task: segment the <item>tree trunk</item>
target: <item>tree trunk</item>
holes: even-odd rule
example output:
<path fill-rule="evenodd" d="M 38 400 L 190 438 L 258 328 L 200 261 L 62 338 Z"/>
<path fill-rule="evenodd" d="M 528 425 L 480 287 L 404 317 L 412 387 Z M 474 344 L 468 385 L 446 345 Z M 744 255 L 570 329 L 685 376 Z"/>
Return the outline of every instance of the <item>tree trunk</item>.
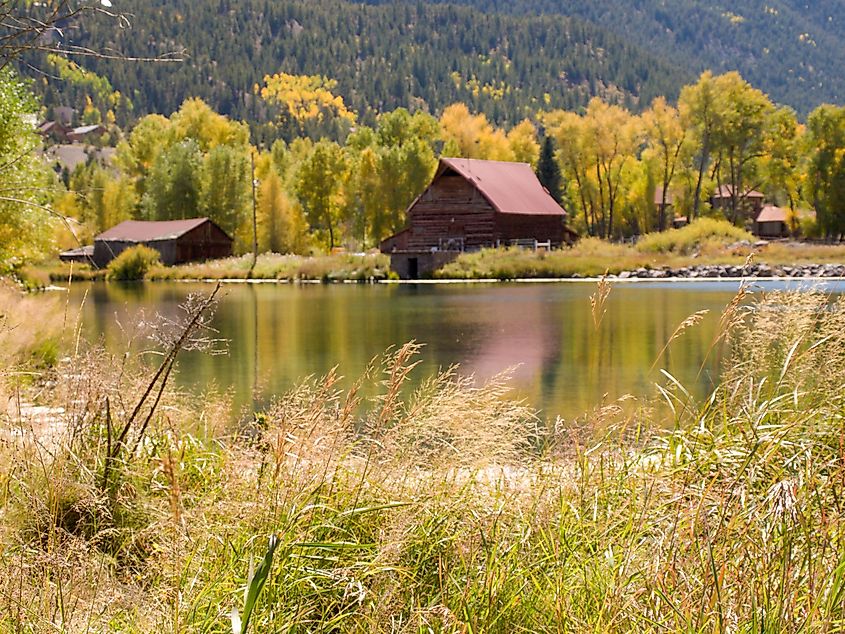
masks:
<path fill-rule="evenodd" d="M 709 138 L 705 138 L 702 148 L 699 164 L 698 176 L 695 189 L 694 202 L 691 221 L 699 215 L 700 211 L 700 200 L 704 174 L 709 158 L 710 151 L 709 146 Z"/>

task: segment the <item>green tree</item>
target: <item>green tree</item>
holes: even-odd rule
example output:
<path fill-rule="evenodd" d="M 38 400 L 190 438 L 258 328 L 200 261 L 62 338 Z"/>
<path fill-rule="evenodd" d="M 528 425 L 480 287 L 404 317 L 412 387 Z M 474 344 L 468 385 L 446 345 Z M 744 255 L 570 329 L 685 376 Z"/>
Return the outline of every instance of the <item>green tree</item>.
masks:
<path fill-rule="evenodd" d="M 44 253 L 50 243 L 55 222 L 44 206 L 46 199 L 44 190 L 47 180 L 43 165 L 36 156 L 35 151 L 39 144 L 39 139 L 28 117 L 35 111 L 34 101 L 27 88 L 8 70 L 0 70 L 0 269 L 13 267 L 25 259 Z"/>
<path fill-rule="evenodd" d="M 213 220 L 230 235 L 235 235 L 250 213 L 251 187 L 250 161 L 246 153 L 241 149 L 226 145 L 217 145 L 204 157 L 200 184 L 201 188 L 199 206 L 201 213 Z"/>
<path fill-rule="evenodd" d="M 340 213 L 343 207 L 342 192 L 343 179 L 346 169 L 346 162 L 342 148 L 335 142 L 323 140 L 314 146 L 313 150 L 299 167 L 295 183 L 295 192 L 305 212 L 312 229 L 327 231 L 329 250 L 333 249 L 338 243 L 338 228 L 341 220 Z"/>
<path fill-rule="evenodd" d="M 806 194 L 816 212 L 819 227 L 826 237 L 841 237 L 845 231 L 845 108 L 824 104 L 812 112 L 807 120 L 807 135 L 805 144 L 808 150 L 806 185 Z"/>
<path fill-rule="evenodd" d="M 146 180 L 146 185 L 141 204 L 142 211 L 145 217 L 152 220 L 168 220 L 189 218 L 197 215 L 200 201 L 202 157 L 197 142 L 190 138 L 173 145 L 158 155 Z"/>
<path fill-rule="evenodd" d="M 667 221 L 665 214 L 670 198 L 670 187 L 681 161 L 682 153 L 687 137 L 687 133 L 680 120 L 680 116 L 677 110 L 667 104 L 665 98 L 659 97 L 653 103 L 651 107 L 643 116 L 643 120 L 648 148 L 646 154 L 651 156 L 658 165 L 658 175 L 657 180 L 660 186 L 661 200 L 658 209 L 657 227 L 660 232 L 667 228 Z"/>
<path fill-rule="evenodd" d="M 552 137 L 546 136 L 544 139 L 537 167 L 537 174 L 538 178 L 541 183 L 558 203 L 562 203 L 562 176 L 559 164 L 555 158 L 554 141 Z"/>
<path fill-rule="evenodd" d="M 747 207 L 747 194 L 750 190 L 761 186 L 757 171 L 759 159 L 764 155 L 766 137 L 770 131 L 769 121 L 775 110 L 774 106 L 765 94 L 754 88 L 737 73 L 731 72 L 717 77 L 715 81 L 718 98 L 717 104 L 718 112 L 713 137 L 714 146 L 718 151 L 716 170 L 718 184 L 727 183 L 730 189 L 730 203 L 727 216 L 733 223 L 742 219 Z"/>
<path fill-rule="evenodd" d="M 787 108 L 778 108 L 769 119 L 769 129 L 764 138 L 764 148 L 760 163 L 760 177 L 766 184 L 766 190 L 776 198 L 786 201 L 790 209 L 793 223 L 792 230 L 798 230 L 795 221 L 800 193 L 801 164 L 804 154 L 801 145 L 803 128 L 799 126 L 795 113 Z"/>
<path fill-rule="evenodd" d="M 710 163 L 713 146 L 713 140 L 718 120 L 717 108 L 718 90 L 712 72 L 706 71 L 700 77 L 697 83 L 693 85 L 685 86 L 681 91 L 679 99 L 679 110 L 683 127 L 694 136 L 697 150 L 694 159 L 696 167 L 696 173 L 691 220 L 699 216 L 705 176 Z"/>

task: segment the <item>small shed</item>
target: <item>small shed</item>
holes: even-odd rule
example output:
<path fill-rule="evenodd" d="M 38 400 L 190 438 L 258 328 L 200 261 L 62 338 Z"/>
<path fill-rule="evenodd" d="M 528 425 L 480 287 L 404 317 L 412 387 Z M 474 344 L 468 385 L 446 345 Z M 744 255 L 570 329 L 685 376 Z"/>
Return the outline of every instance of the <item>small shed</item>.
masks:
<path fill-rule="evenodd" d="M 762 238 L 784 238 L 790 235 L 788 224 L 788 214 L 786 209 L 771 205 L 765 205 L 755 219 L 753 226 L 753 234 Z"/>
<path fill-rule="evenodd" d="M 456 258 L 461 252 L 489 247 L 512 245 L 553 248 L 573 242 L 576 236 L 565 224 L 567 214 L 543 187 L 529 164 L 472 159 L 442 158 L 431 184 L 406 210 L 408 227 L 380 243 L 381 252 L 391 254 L 391 266 L 402 278 L 412 279 L 428 273 Z"/>
<path fill-rule="evenodd" d="M 96 266 L 103 267 L 127 248 L 141 244 L 155 249 L 160 253 L 162 264 L 171 265 L 194 261 L 226 257 L 232 254 L 233 240 L 215 223 L 207 218 L 165 221 L 125 221 L 95 237 L 93 256 Z"/>
<path fill-rule="evenodd" d="M 59 256 L 60 261 L 65 262 L 76 262 L 88 264 L 93 263 L 94 249 L 93 245 L 88 245 L 77 248 L 68 250 L 60 253 Z"/>

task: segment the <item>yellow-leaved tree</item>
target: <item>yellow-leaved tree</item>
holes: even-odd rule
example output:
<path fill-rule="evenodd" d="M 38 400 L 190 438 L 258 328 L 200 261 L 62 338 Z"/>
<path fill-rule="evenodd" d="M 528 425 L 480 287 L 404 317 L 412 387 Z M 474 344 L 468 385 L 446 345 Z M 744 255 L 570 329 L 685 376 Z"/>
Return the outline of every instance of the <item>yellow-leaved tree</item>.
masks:
<path fill-rule="evenodd" d="M 257 200 L 257 213 L 259 250 L 264 252 L 305 254 L 308 250 L 308 225 L 300 206 L 289 198 L 284 189 L 282 180 L 276 171 L 271 169 L 260 183 Z"/>
<path fill-rule="evenodd" d="M 260 94 L 263 99 L 283 107 L 289 119 L 301 125 L 311 121 L 321 122 L 327 118 L 335 118 L 353 124 L 356 119 L 355 113 L 346 107 L 343 98 L 335 93 L 337 82 L 324 76 L 296 75 L 285 73 L 264 76 L 264 85 L 260 90 Z"/>

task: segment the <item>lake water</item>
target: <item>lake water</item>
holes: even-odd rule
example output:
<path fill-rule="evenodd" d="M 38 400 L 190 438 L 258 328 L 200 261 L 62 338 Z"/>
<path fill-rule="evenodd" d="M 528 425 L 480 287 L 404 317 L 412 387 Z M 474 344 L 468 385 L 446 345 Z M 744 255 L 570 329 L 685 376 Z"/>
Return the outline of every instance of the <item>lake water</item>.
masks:
<path fill-rule="evenodd" d="M 708 354 L 720 313 L 736 292 L 739 282 L 617 283 L 611 291 L 600 328 L 594 327 L 589 298 L 597 289 L 594 283 L 324 285 L 238 284 L 224 286 L 214 325 L 228 342 L 229 354 L 221 357 L 188 352 L 181 358 L 177 383 L 188 390 L 202 391 L 211 386 L 232 392 L 236 406 L 243 409 L 269 401 L 308 375 L 321 375 L 336 364 L 349 385 L 373 357 L 392 347 L 413 340 L 424 344 L 417 379 L 456 363 L 462 372 L 484 379 L 514 366 L 514 396 L 525 398 L 547 418 L 576 416 L 602 402 L 627 394 L 652 395 L 662 367 L 699 394 L 704 394 L 717 378 L 720 361 L 717 354 Z M 209 284 L 153 283 L 132 285 L 76 284 L 71 291 L 72 302 L 80 302 L 87 292 L 83 313 L 83 330 L 87 337 L 119 353 L 140 316 L 175 315 L 188 292 L 212 290 Z M 701 324 L 688 331 L 668 348 L 654 371 L 650 369 L 667 340 L 683 320 L 700 309 L 711 311 Z M 756 288 L 783 288 L 786 282 L 762 282 Z M 839 285 L 827 285 L 828 290 L 840 292 Z"/>

